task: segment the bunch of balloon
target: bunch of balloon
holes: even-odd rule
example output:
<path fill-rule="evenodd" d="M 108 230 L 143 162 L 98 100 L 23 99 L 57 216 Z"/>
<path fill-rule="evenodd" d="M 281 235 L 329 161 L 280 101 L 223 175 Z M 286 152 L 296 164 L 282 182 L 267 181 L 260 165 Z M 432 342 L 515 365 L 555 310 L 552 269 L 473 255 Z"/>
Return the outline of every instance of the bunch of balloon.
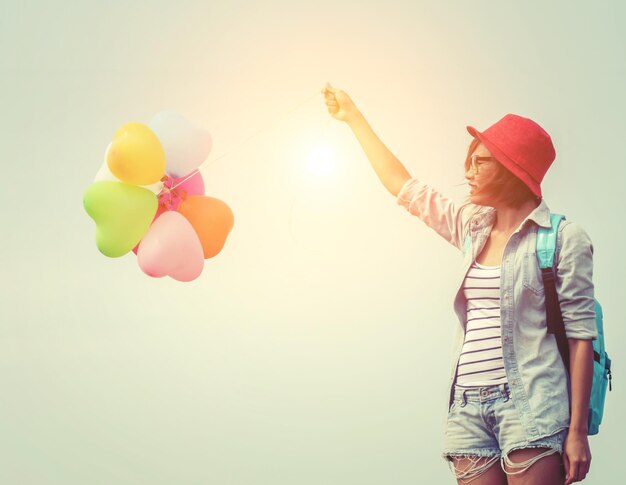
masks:
<path fill-rule="evenodd" d="M 192 281 L 200 275 L 204 267 L 204 260 L 217 255 L 222 249 L 234 223 L 234 216 L 229 206 L 221 200 L 205 196 L 204 183 L 198 168 L 208 156 L 212 146 L 211 136 L 206 130 L 195 125 L 179 114 L 172 112 L 161 112 L 154 116 L 149 125 L 133 122 L 125 124 L 117 130 L 105 153 L 105 159 L 92 184 L 86 189 L 83 199 L 84 208 L 96 225 L 96 244 L 101 253 L 109 257 L 120 257 L 132 251 L 136 253 L 139 266 L 143 272 L 152 277 L 168 276 L 179 281 Z"/>

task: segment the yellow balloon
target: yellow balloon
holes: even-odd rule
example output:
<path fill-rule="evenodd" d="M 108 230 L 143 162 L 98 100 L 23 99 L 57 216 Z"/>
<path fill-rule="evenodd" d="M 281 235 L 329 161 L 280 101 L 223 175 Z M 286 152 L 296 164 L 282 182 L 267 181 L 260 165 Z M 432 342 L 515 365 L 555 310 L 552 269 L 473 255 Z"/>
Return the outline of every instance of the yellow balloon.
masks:
<path fill-rule="evenodd" d="M 137 185 L 149 185 L 158 181 L 165 175 L 165 154 L 159 139 L 149 127 L 141 123 L 132 122 L 125 124 L 116 131 L 107 155 L 107 164 L 113 175 L 124 182 Z"/>

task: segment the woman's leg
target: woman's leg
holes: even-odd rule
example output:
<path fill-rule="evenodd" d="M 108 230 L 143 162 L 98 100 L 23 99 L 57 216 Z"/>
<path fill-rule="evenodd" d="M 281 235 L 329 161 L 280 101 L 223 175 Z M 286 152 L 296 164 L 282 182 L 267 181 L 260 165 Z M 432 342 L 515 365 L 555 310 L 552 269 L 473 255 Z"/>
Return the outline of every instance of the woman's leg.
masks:
<path fill-rule="evenodd" d="M 561 455 L 556 449 L 548 448 L 525 448 L 511 451 L 502 458 L 502 468 L 506 472 L 509 485 L 562 485 L 564 482 L 564 474 Z"/>
<path fill-rule="evenodd" d="M 469 389 L 455 388 L 454 400 L 449 412 L 446 427 L 445 450 L 443 454 L 455 476 L 459 485 L 507 485 L 506 476 L 499 465 L 502 453 L 501 449 L 493 432 L 491 422 L 487 422 L 485 418 L 494 400 L 499 398 L 501 394 L 498 386 L 480 389 Z"/>
<path fill-rule="evenodd" d="M 458 485 L 465 485 L 469 483 L 473 485 L 507 485 L 506 476 L 501 468 L 497 463 L 500 459 L 498 456 L 488 457 L 465 456 L 463 457 L 455 457 L 450 460 L 456 477 Z"/>
<path fill-rule="evenodd" d="M 502 452 L 501 467 L 506 474 L 509 485 L 563 485 L 564 479 L 561 454 L 567 430 L 561 429 L 549 435 L 529 440 L 525 429 L 522 425 L 513 399 L 509 399 L 495 407 L 495 427 Z"/>

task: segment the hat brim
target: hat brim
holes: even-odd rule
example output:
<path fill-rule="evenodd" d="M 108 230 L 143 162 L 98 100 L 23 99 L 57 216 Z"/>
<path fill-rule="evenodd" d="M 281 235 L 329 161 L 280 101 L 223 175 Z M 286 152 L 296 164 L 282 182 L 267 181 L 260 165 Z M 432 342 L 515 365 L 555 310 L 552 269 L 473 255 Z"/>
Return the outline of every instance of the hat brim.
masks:
<path fill-rule="evenodd" d="M 496 145 L 475 128 L 471 126 L 466 126 L 467 130 L 471 136 L 480 140 L 496 159 L 518 178 L 538 197 L 542 198 L 542 193 L 540 185 L 537 181 L 514 161 L 509 157 Z"/>

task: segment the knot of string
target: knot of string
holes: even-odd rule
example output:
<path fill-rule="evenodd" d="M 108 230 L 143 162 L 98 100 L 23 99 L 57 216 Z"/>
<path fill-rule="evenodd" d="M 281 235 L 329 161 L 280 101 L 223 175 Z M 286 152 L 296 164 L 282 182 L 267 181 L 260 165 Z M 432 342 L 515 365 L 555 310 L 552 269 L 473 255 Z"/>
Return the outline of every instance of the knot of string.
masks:
<path fill-rule="evenodd" d="M 183 178 L 179 179 L 175 179 L 167 174 L 161 179 L 163 186 L 157 197 L 160 205 L 167 210 L 170 210 L 175 207 L 187 197 L 187 190 L 182 188 L 178 189 L 178 187 L 199 173 L 200 173 L 198 168 Z"/>

